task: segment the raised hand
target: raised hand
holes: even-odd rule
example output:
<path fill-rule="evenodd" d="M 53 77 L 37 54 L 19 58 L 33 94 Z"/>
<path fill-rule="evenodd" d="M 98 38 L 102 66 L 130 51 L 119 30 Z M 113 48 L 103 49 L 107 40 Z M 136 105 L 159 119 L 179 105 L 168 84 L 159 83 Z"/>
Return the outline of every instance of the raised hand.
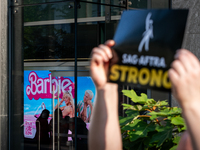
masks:
<path fill-rule="evenodd" d="M 175 97 L 179 102 L 182 107 L 187 106 L 190 104 L 197 102 L 199 103 L 200 101 L 200 65 L 199 61 L 195 55 L 189 51 L 184 49 L 180 49 L 175 56 L 175 59 L 171 66 L 172 67 L 169 71 L 169 77 L 172 83 L 172 90 L 173 94 Z"/>
<path fill-rule="evenodd" d="M 112 54 L 111 47 L 114 46 L 115 42 L 112 40 L 108 40 L 105 44 L 105 45 L 102 44 L 97 47 L 93 48 L 91 58 L 91 63 L 90 68 L 91 72 L 91 76 L 97 88 L 101 89 L 100 88 L 104 87 L 107 81 L 107 77 L 109 65 L 109 62 L 112 57 Z"/>

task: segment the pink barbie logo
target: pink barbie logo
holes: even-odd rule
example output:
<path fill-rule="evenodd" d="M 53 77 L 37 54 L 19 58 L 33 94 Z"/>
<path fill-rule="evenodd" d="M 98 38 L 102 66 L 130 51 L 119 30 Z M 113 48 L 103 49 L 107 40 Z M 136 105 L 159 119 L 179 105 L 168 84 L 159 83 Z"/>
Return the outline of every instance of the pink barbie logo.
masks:
<path fill-rule="evenodd" d="M 54 90 L 55 95 L 57 95 L 58 89 L 58 84 L 59 86 L 59 98 L 62 98 L 63 94 L 65 91 L 69 91 L 71 92 L 73 97 L 74 97 L 74 84 L 69 78 L 59 77 L 51 77 L 51 74 L 49 74 L 47 78 L 41 78 L 36 74 L 37 73 L 33 71 L 29 73 L 28 79 L 30 83 L 31 84 L 26 87 L 26 93 L 29 99 L 32 100 L 33 98 L 36 100 L 38 100 L 40 98 L 44 99 L 45 98 L 52 98 L 53 88 L 52 89 L 53 85 L 55 89 Z"/>

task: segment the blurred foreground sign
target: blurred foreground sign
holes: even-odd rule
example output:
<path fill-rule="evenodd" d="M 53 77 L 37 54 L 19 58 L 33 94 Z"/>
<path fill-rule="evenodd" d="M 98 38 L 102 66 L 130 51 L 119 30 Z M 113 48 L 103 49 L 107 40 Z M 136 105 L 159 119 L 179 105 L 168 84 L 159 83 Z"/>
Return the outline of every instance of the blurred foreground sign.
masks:
<path fill-rule="evenodd" d="M 168 70 L 172 61 L 173 61 L 176 50 L 181 48 L 188 12 L 188 10 L 160 10 L 131 10 L 123 12 L 122 16 L 115 34 L 114 39 L 116 43 L 113 48 L 113 52 L 114 56 L 110 64 L 109 82 L 112 82 L 120 84 L 133 85 L 137 87 L 156 89 L 167 91 L 171 90 L 171 84 L 168 77 Z"/>

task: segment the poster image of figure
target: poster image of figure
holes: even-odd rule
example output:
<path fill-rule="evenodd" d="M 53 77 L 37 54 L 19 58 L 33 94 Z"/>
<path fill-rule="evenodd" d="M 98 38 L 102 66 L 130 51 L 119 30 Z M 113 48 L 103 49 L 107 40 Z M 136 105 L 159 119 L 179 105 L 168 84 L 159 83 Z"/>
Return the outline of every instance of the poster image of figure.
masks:
<path fill-rule="evenodd" d="M 77 107 L 78 117 L 82 119 L 85 123 L 89 123 L 90 122 L 91 114 L 92 116 L 93 106 L 93 102 L 91 101 L 94 95 L 92 91 L 90 90 L 86 90 L 85 93 L 83 100 L 78 102 Z"/>
<path fill-rule="evenodd" d="M 70 118 L 74 117 L 75 111 L 75 109 L 73 97 L 70 91 L 65 91 L 61 100 L 59 103 L 59 109 L 61 109 L 63 118 L 65 118 L 67 116 L 71 117 Z M 65 105 L 65 106 L 60 107 L 60 106 L 64 101 Z M 53 108 L 56 109 L 58 108 L 58 104 Z"/>

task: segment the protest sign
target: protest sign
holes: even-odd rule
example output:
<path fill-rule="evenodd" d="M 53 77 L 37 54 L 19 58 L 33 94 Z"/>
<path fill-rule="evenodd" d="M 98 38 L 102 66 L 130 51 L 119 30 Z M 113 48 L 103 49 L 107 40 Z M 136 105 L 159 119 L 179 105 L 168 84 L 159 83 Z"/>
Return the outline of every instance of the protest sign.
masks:
<path fill-rule="evenodd" d="M 110 63 L 110 71 L 108 77 L 109 82 L 112 82 L 120 84 L 133 85 L 137 87 L 156 89 L 167 91 L 171 90 L 171 84 L 168 77 L 168 70 L 172 61 L 173 61 L 176 50 L 181 48 L 182 43 L 185 29 L 188 12 L 188 10 L 164 10 L 160 9 L 158 10 L 132 10 L 124 11 L 116 31 L 114 38 L 113 38 L 116 43 L 114 47 L 112 47 L 114 56 Z"/>

